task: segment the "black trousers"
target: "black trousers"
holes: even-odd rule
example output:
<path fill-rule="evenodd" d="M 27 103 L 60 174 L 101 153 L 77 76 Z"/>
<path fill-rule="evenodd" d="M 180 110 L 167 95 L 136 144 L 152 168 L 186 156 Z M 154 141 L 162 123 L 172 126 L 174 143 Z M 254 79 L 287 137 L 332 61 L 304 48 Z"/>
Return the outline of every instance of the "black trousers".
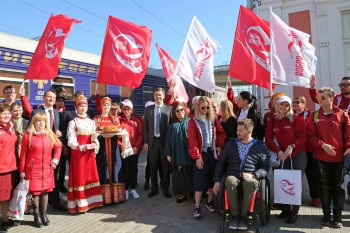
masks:
<path fill-rule="evenodd" d="M 60 168 L 60 162 L 59 164 L 54 171 L 54 175 L 55 187 L 52 192 L 49 193 L 49 202 L 53 204 L 54 205 L 59 205 L 61 204 L 60 199 L 59 185 L 58 176 Z"/>
<path fill-rule="evenodd" d="M 59 163 L 59 167 L 58 180 L 58 188 L 62 187 L 63 186 L 64 186 L 66 171 L 66 165 L 67 159 L 67 155 L 62 152 L 61 155 Z M 56 169 L 58 169 L 57 167 Z"/>
<path fill-rule="evenodd" d="M 139 156 L 138 154 L 134 154 L 125 158 L 123 161 L 124 170 L 125 182 L 125 187 L 127 191 L 129 189 L 127 188 L 135 189 L 136 187 L 138 171 L 138 160 Z"/>
<path fill-rule="evenodd" d="M 168 191 L 168 190 L 170 183 L 170 165 L 165 156 L 163 156 L 163 152 L 164 150 L 160 138 L 154 138 L 152 148 L 149 150 L 148 155 L 150 168 L 152 191 L 158 191 L 158 178 L 157 174 L 158 170 L 162 170 L 162 175 L 160 175 L 161 183 L 161 187 L 163 191 Z"/>
<path fill-rule="evenodd" d="M 147 154 L 147 159 L 145 173 L 145 182 L 149 182 L 150 177 L 151 179 L 150 168 L 149 161 L 149 157 Z"/>
<path fill-rule="evenodd" d="M 333 215 L 339 217 L 344 208 L 345 196 L 345 190 L 341 186 L 342 174 L 343 166 L 343 162 L 327 162 L 315 159 L 317 166 L 319 174 L 320 190 L 320 196 L 322 207 L 323 212 L 325 215 L 331 213 L 331 203 L 333 200 Z"/>
<path fill-rule="evenodd" d="M 307 158 L 307 164 L 305 170 L 305 174 L 308 182 L 309 188 L 309 192 L 312 199 L 319 198 L 320 198 L 320 194 L 319 179 L 318 169 L 316 165 L 316 162 L 314 161 L 312 152 L 306 152 Z"/>

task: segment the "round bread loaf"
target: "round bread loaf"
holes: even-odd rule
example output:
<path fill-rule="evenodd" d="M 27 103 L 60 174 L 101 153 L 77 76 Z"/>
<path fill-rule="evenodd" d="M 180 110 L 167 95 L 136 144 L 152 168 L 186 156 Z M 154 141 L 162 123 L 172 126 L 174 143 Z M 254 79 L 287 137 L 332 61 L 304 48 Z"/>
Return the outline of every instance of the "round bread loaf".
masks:
<path fill-rule="evenodd" d="M 103 133 L 114 133 L 118 131 L 118 126 L 116 125 L 108 125 L 110 126 L 105 126 L 103 129 Z"/>

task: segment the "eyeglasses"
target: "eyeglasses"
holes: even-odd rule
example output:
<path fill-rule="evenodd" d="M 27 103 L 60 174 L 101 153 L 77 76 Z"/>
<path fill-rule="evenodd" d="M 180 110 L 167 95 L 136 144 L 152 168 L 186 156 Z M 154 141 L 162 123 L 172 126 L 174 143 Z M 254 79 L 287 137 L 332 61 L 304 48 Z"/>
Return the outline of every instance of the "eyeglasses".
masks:
<path fill-rule="evenodd" d="M 14 94 L 16 92 L 4 92 L 5 95 L 10 94 Z"/>
<path fill-rule="evenodd" d="M 182 109 L 176 109 L 176 111 L 177 113 L 182 112 L 184 111 L 183 107 Z"/>
<path fill-rule="evenodd" d="M 207 107 L 201 107 L 202 110 L 209 110 L 211 108 Z"/>
<path fill-rule="evenodd" d="M 346 83 L 342 83 L 338 84 L 339 88 L 345 87 L 345 88 L 350 86 L 350 84 Z"/>
<path fill-rule="evenodd" d="M 112 111 L 116 111 L 118 109 L 114 108 L 109 109 Z"/>
<path fill-rule="evenodd" d="M 303 102 L 300 101 L 292 101 L 293 104 L 299 104 Z"/>

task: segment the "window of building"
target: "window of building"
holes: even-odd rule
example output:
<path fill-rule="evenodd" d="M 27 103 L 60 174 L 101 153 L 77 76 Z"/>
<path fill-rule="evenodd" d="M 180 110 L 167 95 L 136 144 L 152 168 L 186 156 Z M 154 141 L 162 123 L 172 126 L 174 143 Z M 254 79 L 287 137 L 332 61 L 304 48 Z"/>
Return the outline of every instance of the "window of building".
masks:
<path fill-rule="evenodd" d="M 347 75 L 350 76 L 350 11 L 345 11 L 347 12 L 343 12 L 341 16 L 342 22 L 342 36 L 343 42 L 344 54 L 345 70 Z"/>
<path fill-rule="evenodd" d="M 51 88 L 56 91 L 56 94 L 59 95 L 65 96 L 66 100 L 73 100 L 73 97 L 75 90 L 74 78 L 73 77 L 69 77 L 61 76 L 52 80 L 51 84 Z"/>
<path fill-rule="evenodd" d="M 19 90 L 23 82 L 24 77 L 24 73 L 17 72 L 13 71 L 4 70 L 0 70 L 0 99 L 2 99 L 4 98 L 3 91 L 4 87 L 9 86 L 13 86 L 15 89 L 17 93 L 16 99 L 19 99 L 20 97 L 19 93 L 18 95 L 18 90 Z M 29 93 L 28 82 L 25 82 L 24 86 L 25 88 L 26 94 L 28 97 L 29 99 Z"/>
<path fill-rule="evenodd" d="M 249 91 L 247 92 L 253 93 L 252 86 L 253 85 L 239 85 L 235 86 L 232 86 L 232 89 L 235 95 L 236 98 L 238 96 L 240 92 L 245 91 Z"/>
<path fill-rule="evenodd" d="M 94 93 L 95 95 L 96 84 L 97 84 L 96 80 L 92 80 L 91 78 L 90 85 L 90 97 L 91 101 L 95 102 L 95 97 Z M 101 97 L 102 98 L 106 96 L 107 96 L 107 85 L 105 84 L 98 84 L 98 90 Z"/>
<path fill-rule="evenodd" d="M 148 101 L 154 101 L 153 92 L 153 87 L 149 86 L 143 86 L 143 102 L 146 103 Z"/>

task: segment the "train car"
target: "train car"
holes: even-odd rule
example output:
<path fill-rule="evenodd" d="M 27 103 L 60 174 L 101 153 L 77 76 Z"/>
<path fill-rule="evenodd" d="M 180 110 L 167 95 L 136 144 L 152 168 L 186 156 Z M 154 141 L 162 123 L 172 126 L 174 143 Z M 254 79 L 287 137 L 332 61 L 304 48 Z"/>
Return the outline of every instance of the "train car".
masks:
<path fill-rule="evenodd" d="M 83 91 L 88 98 L 90 107 L 96 109 L 95 100 L 95 95 L 96 81 L 100 59 L 99 55 L 84 52 L 67 48 L 64 48 L 59 68 L 58 76 L 50 80 L 29 80 L 25 82 L 26 93 L 32 105 L 36 106 L 43 103 L 43 96 L 46 91 L 51 89 L 58 90 L 64 90 L 66 93 L 66 106 L 69 107 L 73 105 L 73 94 L 77 91 Z M 18 90 L 22 84 L 27 70 L 38 42 L 36 41 L 0 32 L 0 102 L 3 98 L 2 90 L 5 86 L 12 85 Z M 135 107 L 135 111 L 138 115 L 143 113 L 145 103 L 150 100 L 153 100 L 153 87 L 159 87 L 168 88 L 164 74 L 162 70 L 148 68 L 146 75 L 140 87 L 133 90 L 127 87 L 123 87 L 112 85 L 99 84 L 98 88 L 101 96 L 108 96 L 112 98 L 113 102 L 119 102 L 126 98 L 130 98 L 134 103 Z"/>

